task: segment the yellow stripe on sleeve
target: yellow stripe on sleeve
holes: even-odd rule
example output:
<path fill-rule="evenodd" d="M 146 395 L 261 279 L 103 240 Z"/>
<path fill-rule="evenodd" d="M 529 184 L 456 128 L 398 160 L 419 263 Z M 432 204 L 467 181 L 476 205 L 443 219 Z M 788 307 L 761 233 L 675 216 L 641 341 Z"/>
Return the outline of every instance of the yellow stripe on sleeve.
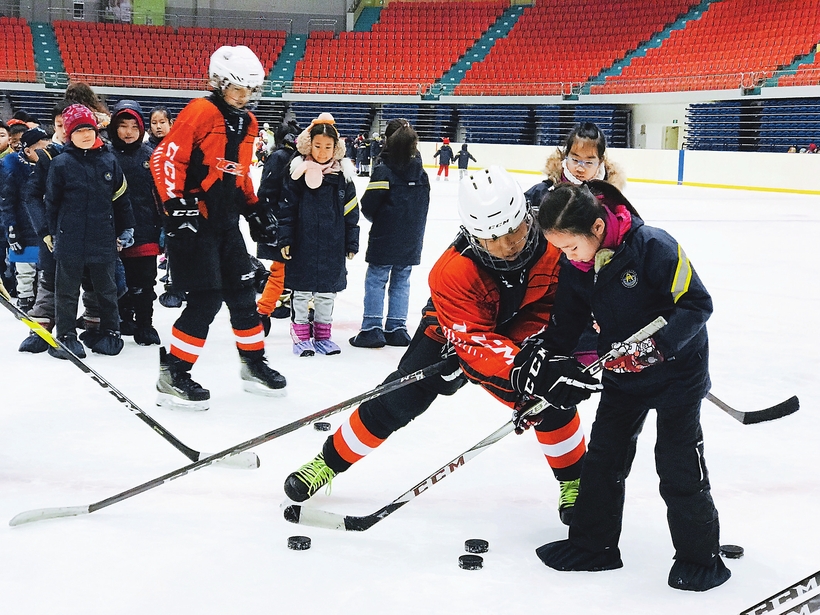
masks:
<path fill-rule="evenodd" d="M 389 190 L 390 186 L 389 181 L 371 181 L 367 186 L 366 190 L 376 189 L 380 189 Z"/>
<path fill-rule="evenodd" d="M 671 292 L 675 303 L 687 292 L 691 281 L 692 273 L 692 269 L 691 264 L 681 246 L 678 243 L 678 261 L 674 277 L 672 283 Z"/>
<path fill-rule="evenodd" d="M 344 211 L 344 215 L 346 215 L 355 208 L 358 204 L 358 199 L 354 196 L 345 206 Z"/>
<path fill-rule="evenodd" d="M 115 193 L 112 199 L 112 202 L 116 200 L 124 194 L 127 188 L 127 181 L 124 174 L 123 175 L 123 179 L 122 184 L 118 190 Z"/>

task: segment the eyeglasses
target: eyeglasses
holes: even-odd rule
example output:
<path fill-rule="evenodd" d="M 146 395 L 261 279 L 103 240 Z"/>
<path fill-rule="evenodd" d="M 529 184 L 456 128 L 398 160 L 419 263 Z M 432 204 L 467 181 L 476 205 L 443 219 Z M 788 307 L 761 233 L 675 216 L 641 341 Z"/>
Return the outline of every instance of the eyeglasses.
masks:
<path fill-rule="evenodd" d="M 592 168 L 600 164 L 600 159 L 591 160 L 583 161 L 585 160 L 580 160 L 572 156 L 567 156 L 567 161 L 574 166 L 585 168 Z"/>

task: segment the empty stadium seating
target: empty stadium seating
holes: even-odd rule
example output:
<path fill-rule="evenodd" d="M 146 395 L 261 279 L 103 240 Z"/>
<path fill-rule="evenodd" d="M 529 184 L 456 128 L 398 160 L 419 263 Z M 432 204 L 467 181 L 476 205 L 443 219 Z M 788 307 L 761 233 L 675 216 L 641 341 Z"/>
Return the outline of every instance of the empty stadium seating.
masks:
<path fill-rule="evenodd" d="M 2 16 L 0 20 L 0 81 L 36 82 L 33 46 L 31 31 L 28 27 L 25 20 L 20 18 Z"/>
<path fill-rule="evenodd" d="M 56 21 L 54 26 L 60 50 L 67 72 L 75 79 L 83 80 L 92 85 L 108 85 L 128 87 L 150 87 L 170 89 L 205 89 L 207 80 L 207 69 L 210 56 L 221 45 L 247 45 L 257 54 L 269 73 L 283 47 L 286 36 L 285 31 L 199 28 L 180 28 L 175 31 L 167 26 L 152 26 L 66 21 Z"/>

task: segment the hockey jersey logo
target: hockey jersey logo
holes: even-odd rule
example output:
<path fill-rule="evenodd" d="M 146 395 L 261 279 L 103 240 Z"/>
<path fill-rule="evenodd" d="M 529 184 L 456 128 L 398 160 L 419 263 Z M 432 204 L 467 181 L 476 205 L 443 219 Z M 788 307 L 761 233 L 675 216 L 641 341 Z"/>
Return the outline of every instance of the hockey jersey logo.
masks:
<path fill-rule="evenodd" d="M 236 162 L 222 158 L 217 158 L 216 169 L 222 172 L 241 177 L 245 175 L 246 171 L 246 166 Z"/>

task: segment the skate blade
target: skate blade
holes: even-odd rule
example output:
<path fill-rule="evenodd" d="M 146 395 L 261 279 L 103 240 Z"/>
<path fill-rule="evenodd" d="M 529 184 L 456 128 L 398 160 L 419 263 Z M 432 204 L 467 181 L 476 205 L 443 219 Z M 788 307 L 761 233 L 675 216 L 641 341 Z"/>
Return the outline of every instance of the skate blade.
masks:
<path fill-rule="evenodd" d="M 175 396 L 163 393 L 158 393 L 156 403 L 157 406 L 164 407 L 172 410 L 191 411 L 208 411 L 210 400 L 192 401 L 183 400 Z"/>
<path fill-rule="evenodd" d="M 262 384 L 251 381 L 243 381 L 243 390 L 252 394 L 268 397 L 286 397 L 286 390 L 284 387 L 280 389 L 272 389 L 267 387 Z"/>

